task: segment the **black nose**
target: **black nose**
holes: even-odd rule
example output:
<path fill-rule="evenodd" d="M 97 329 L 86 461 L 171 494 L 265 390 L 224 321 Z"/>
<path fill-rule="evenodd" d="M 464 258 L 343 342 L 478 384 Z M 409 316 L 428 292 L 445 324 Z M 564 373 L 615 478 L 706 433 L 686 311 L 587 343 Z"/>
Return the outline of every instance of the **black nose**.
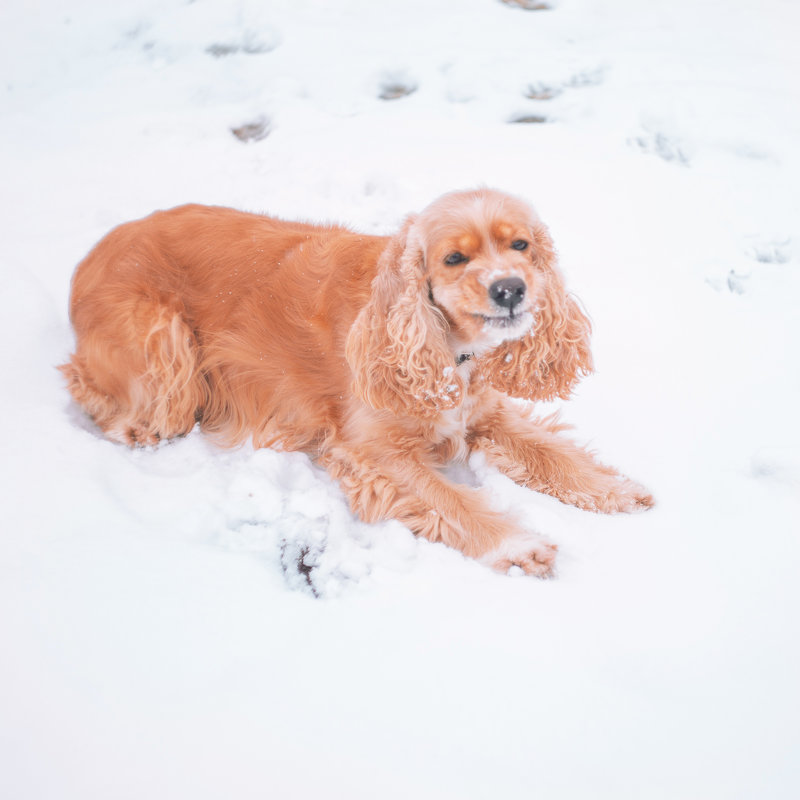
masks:
<path fill-rule="evenodd" d="M 489 288 L 489 297 L 498 305 L 502 307 L 507 308 L 511 311 L 523 300 L 526 290 L 526 284 L 521 278 L 515 277 L 511 277 L 496 281 Z"/>

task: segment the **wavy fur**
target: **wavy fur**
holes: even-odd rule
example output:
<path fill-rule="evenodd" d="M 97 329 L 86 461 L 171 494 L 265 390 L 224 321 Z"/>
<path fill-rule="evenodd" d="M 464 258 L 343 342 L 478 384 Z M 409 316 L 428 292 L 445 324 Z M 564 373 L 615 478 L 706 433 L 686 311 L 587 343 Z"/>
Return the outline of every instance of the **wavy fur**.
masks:
<path fill-rule="evenodd" d="M 379 260 L 370 299 L 359 313 L 348 334 L 345 351 L 347 360 L 353 372 L 353 390 L 372 407 L 423 418 L 434 418 L 443 411 L 455 408 L 461 401 L 463 388 L 452 367 L 453 359 L 446 339 L 447 323 L 441 313 L 427 298 L 422 246 L 411 217 L 391 240 Z"/>
<path fill-rule="evenodd" d="M 120 226 L 103 239 L 75 270 L 70 311 L 76 335 L 76 352 L 62 368 L 70 392 L 109 437 L 136 446 L 187 433 L 196 424 L 229 445 L 251 438 L 255 445 L 307 450 L 338 480 L 354 511 L 367 521 L 394 518 L 433 541 L 440 541 L 501 570 L 515 563 L 532 575 L 551 575 L 556 548 L 509 516 L 491 510 L 483 493 L 449 481 L 440 470 L 447 461 L 478 451 L 518 483 L 586 509 L 608 512 L 637 510 L 653 504 L 648 493 L 563 436 L 554 420 L 539 420 L 507 399 L 509 395 L 535 400 L 567 395 L 578 378 L 591 370 L 588 318 L 565 289 L 548 232 L 531 208 L 517 198 L 489 189 L 443 195 L 391 237 L 364 236 L 340 227 L 289 222 L 223 208 L 184 206 Z"/>

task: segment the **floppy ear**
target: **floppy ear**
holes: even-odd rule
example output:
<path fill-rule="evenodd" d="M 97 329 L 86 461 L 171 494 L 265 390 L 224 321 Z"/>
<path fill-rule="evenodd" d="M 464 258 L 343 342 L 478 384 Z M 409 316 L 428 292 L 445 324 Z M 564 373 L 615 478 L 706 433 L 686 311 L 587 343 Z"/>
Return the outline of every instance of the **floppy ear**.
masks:
<path fill-rule="evenodd" d="M 544 282 L 538 301 L 532 331 L 521 339 L 504 343 L 480 360 L 481 376 L 497 389 L 511 396 L 532 400 L 550 400 L 556 397 L 566 398 L 580 377 L 594 370 L 589 344 L 591 324 L 575 298 L 566 292 L 550 236 L 544 224 L 535 221 L 532 230 L 534 242 L 533 259 L 538 278 Z"/>
<path fill-rule="evenodd" d="M 351 327 L 346 341 L 345 356 L 353 372 L 353 391 L 372 407 L 423 418 L 435 417 L 441 411 L 457 407 L 463 396 L 463 383 L 456 373 L 454 358 L 446 342 L 447 323 L 430 301 L 428 283 L 425 277 L 423 246 L 413 218 L 408 218 L 399 233 L 390 240 L 379 260 L 377 274 L 372 284 L 370 297 Z"/>

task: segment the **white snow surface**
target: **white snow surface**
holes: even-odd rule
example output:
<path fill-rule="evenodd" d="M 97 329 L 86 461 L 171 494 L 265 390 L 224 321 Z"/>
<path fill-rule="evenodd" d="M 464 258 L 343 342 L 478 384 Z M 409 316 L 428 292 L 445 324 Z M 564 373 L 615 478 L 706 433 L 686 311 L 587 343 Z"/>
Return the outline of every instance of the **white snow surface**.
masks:
<path fill-rule="evenodd" d="M 114 0 L 29 0 L 0 9 L 0 113 L 2 314 L 0 615 L 0 798 L 681 798 L 797 798 L 800 794 L 800 429 L 800 156 L 800 6 L 791 0 L 563 0 L 530 12 L 495 0 L 336 0 Z M 73 344 L 67 313 L 69 281 L 76 263 L 112 225 L 184 202 L 219 204 L 384 233 L 444 191 L 480 185 L 499 187 L 530 200 L 553 233 L 569 283 L 593 317 L 596 371 L 561 408 L 576 437 L 653 491 L 658 506 L 644 515 L 606 517 L 580 511 L 517 487 L 475 458 L 460 476 L 561 547 L 556 580 L 498 575 L 444 547 L 417 540 L 397 522 L 367 526 L 354 518 L 336 484 L 304 454 L 219 448 L 198 432 L 155 449 L 133 450 L 105 441 L 69 398 L 56 368 Z M 242 143 L 231 131 L 256 122 L 265 138 Z"/>

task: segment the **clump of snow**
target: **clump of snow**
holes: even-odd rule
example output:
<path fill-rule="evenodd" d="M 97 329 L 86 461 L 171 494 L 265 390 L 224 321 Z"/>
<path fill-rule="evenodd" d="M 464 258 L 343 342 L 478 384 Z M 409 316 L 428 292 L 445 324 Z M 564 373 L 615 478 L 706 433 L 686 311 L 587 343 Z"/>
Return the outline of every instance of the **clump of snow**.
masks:
<path fill-rule="evenodd" d="M 414 0 L 404 3 L 129 0 L 107 3 L 6 3 L 0 27 L 2 69 L 3 263 L 8 299 L 0 316 L 3 522 L 0 540 L 0 796 L 18 798 L 203 797 L 742 797 L 795 798 L 798 794 L 798 536 L 800 287 L 797 142 L 798 6 L 776 0 L 755 4 L 570 0 L 536 11 L 495 0 L 461 1 Z M 304 454 L 220 448 L 198 432 L 150 450 L 130 450 L 105 440 L 68 398 L 56 369 L 72 349 L 66 304 L 73 267 L 111 226 L 184 201 L 220 204 L 307 220 L 343 222 L 367 233 L 388 233 L 443 191 L 492 185 L 530 200 L 552 232 L 569 285 L 591 314 L 596 373 L 581 383 L 572 402 L 545 405 L 576 426 L 573 434 L 654 492 L 658 506 L 643 515 L 606 517 L 579 511 L 516 486 L 478 458 L 447 472 L 559 548 L 556 581 L 497 575 L 451 549 L 417 540 L 396 521 L 367 526 L 353 517 L 338 486 Z"/>

